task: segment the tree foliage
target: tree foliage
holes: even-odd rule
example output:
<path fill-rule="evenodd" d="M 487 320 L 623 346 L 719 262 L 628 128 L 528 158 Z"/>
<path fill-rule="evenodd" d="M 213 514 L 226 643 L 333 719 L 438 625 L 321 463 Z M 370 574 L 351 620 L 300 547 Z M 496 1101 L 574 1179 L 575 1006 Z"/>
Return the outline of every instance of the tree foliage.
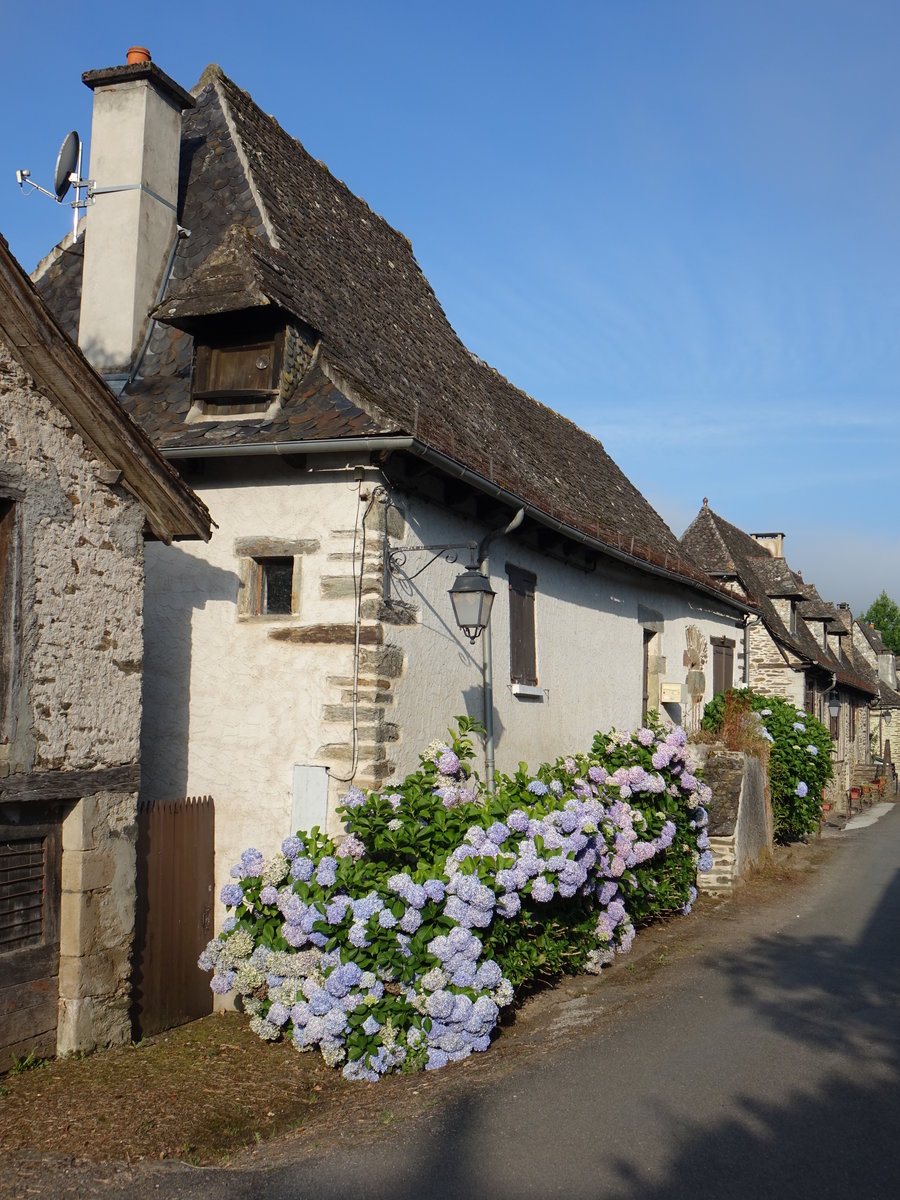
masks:
<path fill-rule="evenodd" d="M 900 655 L 900 606 L 883 590 L 879 597 L 874 600 L 862 617 L 862 621 L 872 624 L 881 634 L 886 648 Z"/>

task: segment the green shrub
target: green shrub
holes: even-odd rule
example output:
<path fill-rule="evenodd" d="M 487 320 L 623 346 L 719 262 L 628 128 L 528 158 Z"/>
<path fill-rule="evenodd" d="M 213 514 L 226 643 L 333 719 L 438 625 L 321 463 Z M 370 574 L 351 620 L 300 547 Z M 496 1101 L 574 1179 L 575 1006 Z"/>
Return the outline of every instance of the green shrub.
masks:
<path fill-rule="evenodd" d="M 820 821 L 824 786 L 833 778 L 833 742 L 825 726 L 817 719 L 778 697 L 761 695 L 749 689 L 733 689 L 715 697 L 706 708 L 701 728 L 715 735 L 739 724 L 736 718 L 742 712 L 755 713 L 761 722 L 760 735 L 769 743 L 768 774 L 776 841 L 783 842 L 796 840 L 817 829 Z"/>
<path fill-rule="evenodd" d="M 663 912 L 691 911 L 696 871 L 711 867 L 704 805 L 709 793 L 691 772 L 684 732 L 652 724 L 633 733 L 598 735 L 590 754 L 562 758 L 531 775 L 523 763 L 514 777 L 498 775 L 494 794 L 485 793 L 472 769 L 474 723 L 463 718 L 447 742 L 435 742 L 421 755 L 419 769 L 398 783 L 368 794 L 351 787 L 341 808 L 348 836 L 337 845 L 317 829 L 285 840 L 280 853 L 267 859 L 255 848 L 244 852 L 221 896 L 233 913 L 201 957 L 200 967 L 213 971 L 212 990 L 237 993 L 256 1033 L 267 1041 L 289 1034 L 299 1050 L 319 1049 L 328 1065 L 343 1065 L 347 1078 L 372 1080 L 391 1070 L 433 1069 L 488 1047 L 501 1008 L 513 1000 L 516 987 L 572 971 L 598 971 L 618 953 L 629 950 L 637 924 Z"/>

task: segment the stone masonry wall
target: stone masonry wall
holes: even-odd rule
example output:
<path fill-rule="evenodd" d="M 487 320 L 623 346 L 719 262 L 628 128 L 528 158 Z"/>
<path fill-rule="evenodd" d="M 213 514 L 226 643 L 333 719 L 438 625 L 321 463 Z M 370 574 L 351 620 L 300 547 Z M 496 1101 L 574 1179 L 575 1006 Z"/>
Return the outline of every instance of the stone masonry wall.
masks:
<path fill-rule="evenodd" d="M 698 877 L 700 889 L 714 895 L 730 895 L 738 883 L 771 855 L 773 843 L 773 823 L 764 763 L 752 756 L 726 750 L 721 746 L 700 745 L 692 746 L 692 752 L 703 772 L 703 778 L 713 791 L 709 811 L 710 820 L 708 831 L 713 859 L 713 870 Z"/>
<path fill-rule="evenodd" d="M 0 749 L 0 779 L 47 779 L 49 775 L 138 764 L 142 681 L 143 513 L 137 501 L 118 485 L 116 472 L 95 457 L 61 412 L 38 391 L 4 346 L 0 345 L 0 445 L 0 486 L 15 499 L 21 549 L 19 568 L 20 621 L 15 633 L 21 645 L 12 737 Z M 136 793 L 83 794 L 83 789 L 57 808 L 63 824 L 60 985 L 58 1049 L 64 1051 L 123 1041 L 130 1037 L 128 976 L 135 908 Z"/>

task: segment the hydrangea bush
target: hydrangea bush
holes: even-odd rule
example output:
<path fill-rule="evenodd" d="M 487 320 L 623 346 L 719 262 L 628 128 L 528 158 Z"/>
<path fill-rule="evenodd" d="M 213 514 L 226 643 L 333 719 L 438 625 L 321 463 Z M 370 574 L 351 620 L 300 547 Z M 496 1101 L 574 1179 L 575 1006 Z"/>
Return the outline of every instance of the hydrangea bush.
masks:
<path fill-rule="evenodd" d="M 756 714 L 762 723 L 762 736 L 769 744 L 768 775 L 772 804 L 775 839 L 781 842 L 795 840 L 817 829 L 821 820 L 823 789 L 833 776 L 833 741 L 823 723 L 779 697 L 760 695 L 749 689 L 733 689 L 717 696 L 706 706 L 702 728 L 714 734 L 721 730 L 727 714 L 742 709 Z"/>
<path fill-rule="evenodd" d="M 340 810 L 348 834 L 338 845 L 316 829 L 285 840 L 280 853 L 267 860 L 257 849 L 245 850 L 221 896 L 231 913 L 200 959 L 215 992 L 238 995 L 254 1031 L 266 1041 L 289 1036 L 299 1050 L 317 1049 L 348 1078 L 374 1080 L 393 1070 L 434 1069 L 487 1048 L 501 1012 L 523 984 L 578 970 L 598 972 L 633 942 L 636 926 L 661 913 L 691 911 L 696 873 L 712 866 L 706 833 L 708 791 L 691 771 L 684 732 L 649 723 L 635 733 L 598 735 L 589 754 L 563 758 L 530 774 L 523 763 L 514 777 L 497 776 L 494 796 L 484 791 L 472 769 L 474 724 L 463 717 L 448 742 L 433 742 L 420 757 L 420 768 L 400 783 L 368 794 L 351 787 Z"/>

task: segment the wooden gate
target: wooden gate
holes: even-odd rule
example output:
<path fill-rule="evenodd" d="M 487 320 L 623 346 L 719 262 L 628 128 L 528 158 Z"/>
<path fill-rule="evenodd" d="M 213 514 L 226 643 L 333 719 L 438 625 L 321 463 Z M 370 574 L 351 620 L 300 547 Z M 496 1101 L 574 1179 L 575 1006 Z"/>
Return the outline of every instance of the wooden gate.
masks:
<path fill-rule="evenodd" d="M 208 976 L 197 968 L 197 958 L 213 934 L 214 872 L 214 802 L 210 796 L 163 802 L 140 802 L 138 808 L 137 882 L 137 910 L 134 971 L 132 988 L 134 1029 L 137 1037 L 150 1035 L 211 1013 L 213 1000 Z"/>

